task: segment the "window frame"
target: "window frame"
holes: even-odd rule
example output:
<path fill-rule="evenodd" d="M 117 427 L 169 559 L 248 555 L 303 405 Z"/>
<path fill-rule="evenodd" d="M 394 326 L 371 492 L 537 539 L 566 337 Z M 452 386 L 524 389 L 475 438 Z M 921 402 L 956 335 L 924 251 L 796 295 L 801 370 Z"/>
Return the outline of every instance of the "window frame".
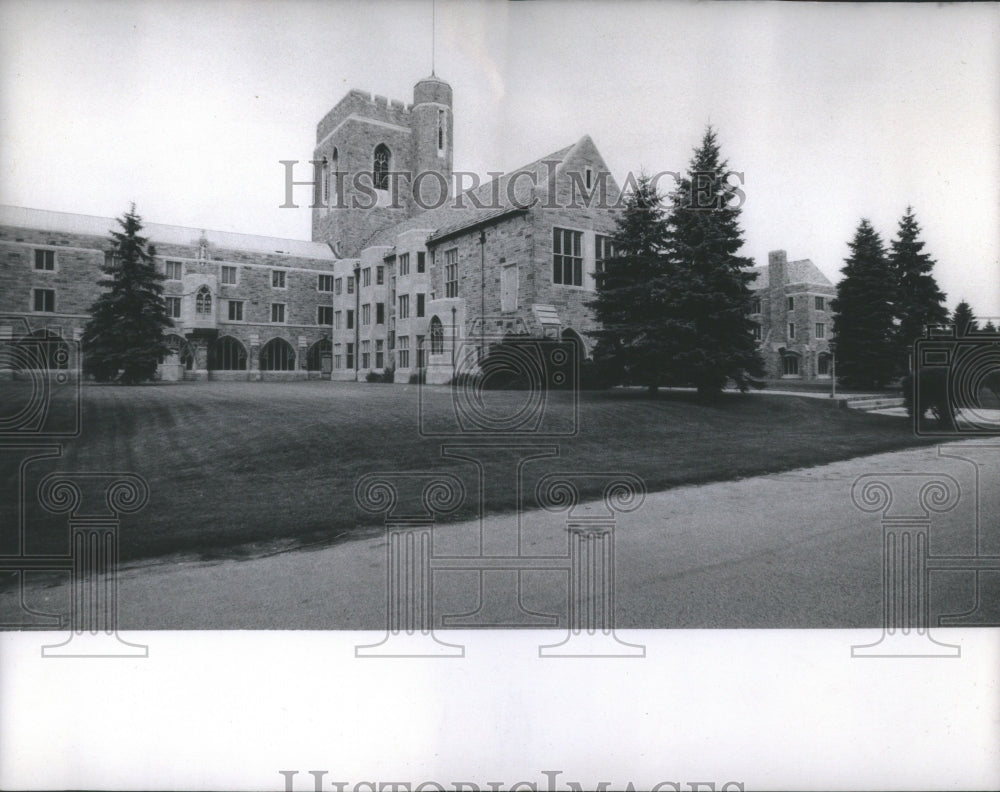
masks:
<path fill-rule="evenodd" d="M 333 313 L 333 305 L 317 305 L 317 319 L 316 324 L 319 326 L 324 326 L 333 327 L 334 318 Z M 328 322 L 323 321 L 324 315 L 328 315 L 330 321 Z"/>
<path fill-rule="evenodd" d="M 458 255 L 458 246 L 445 250 L 444 275 L 445 281 L 445 294 L 446 298 L 458 298 L 459 280 L 458 268 L 459 264 Z"/>
<path fill-rule="evenodd" d="M 183 275 L 183 262 L 174 260 L 165 260 L 164 267 L 165 280 L 173 282 L 178 282 L 182 281 Z M 178 273 L 177 277 L 171 277 L 171 271 L 175 267 Z"/>
<path fill-rule="evenodd" d="M 409 319 L 409 294 L 400 294 L 398 297 L 398 318 L 402 320 L 405 319 Z"/>
<path fill-rule="evenodd" d="M 170 295 L 166 295 L 164 299 L 166 305 L 168 317 L 172 319 L 180 319 L 182 312 L 182 299 L 180 296 Z M 176 306 L 176 312 L 174 312 L 172 306 Z"/>
<path fill-rule="evenodd" d="M 227 311 L 228 321 L 233 322 L 244 322 L 244 300 L 227 300 Z M 234 317 L 234 312 L 239 315 Z"/>
<path fill-rule="evenodd" d="M 270 318 L 270 324 L 287 324 L 286 303 L 282 302 L 271 302 L 269 314 Z M 279 309 L 280 319 L 276 320 L 275 317 L 275 309 Z"/>
<path fill-rule="evenodd" d="M 37 287 L 32 289 L 32 313 L 56 313 L 56 290 L 53 288 Z M 42 308 L 38 308 L 40 296 Z"/>
<path fill-rule="evenodd" d="M 334 275 L 327 273 L 319 273 L 317 276 L 317 280 L 316 291 L 322 293 L 332 293 L 334 289 Z M 323 288 L 323 286 L 328 283 L 330 288 Z"/>
<path fill-rule="evenodd" d="M 34 257 L 33 270 L 36 272 L 57 272 L 57 259 L 56 250 L 49 248 L 34 248 Z M 41 260 L 42 266 L 38 266 Z"/>
<path fill-rule="evenodd" d="M 583 273 L 583 266 L 585 257 L 584 248 L 584 230 L 554 225 L 552 239 L 552 259 L 550 273 L 552 285 L 576 288 L 584 288 Z M 571 244 L 572 253 L 567 253 L 562 250 L 565 239 L 564 234 L 569 234 L 572 242 L 579 242 L 578 249 L 575 244 Z M 565 277 L 567 267 L 572 267 L 571 274 L 572 280 L 577 281 L 568 283 L 563 280 L 557 280 L 556 275 L 557 265 L 561 278 Z M 560 239 L 559 248 L 557 253 L 557 239 Z"/>
<path fill-rule="evenodd" d="M 271 288 L 284 290 L 287 289 L 287 270 L 281 269 L 271 269 Z M 279 280 L 279 284 L 275 282 Z"/>
<path fill-rule="evenodd" d="M 220 280 L 221 285 L 232 286 L 238 285 L 238 267 L 233 265 L 221 265 Z M 232 280 L 227 280 L 226 277 L 227 272 L 231 272 L 232 276 Z"/>

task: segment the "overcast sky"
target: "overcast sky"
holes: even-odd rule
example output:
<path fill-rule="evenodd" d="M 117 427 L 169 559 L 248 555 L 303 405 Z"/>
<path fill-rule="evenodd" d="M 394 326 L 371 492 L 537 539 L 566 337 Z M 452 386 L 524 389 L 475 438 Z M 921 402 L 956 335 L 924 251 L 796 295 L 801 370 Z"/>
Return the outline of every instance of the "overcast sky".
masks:
<path fill-rule="evenodd" d="M 980 316 L 1000 314 L 1000 5 L 969 5 L 603 2 L 437 3 L 435 72 L 454 86 L 455 168 L 483 174 L 524 164 L 590 134 L 620 182 L 628 171 L 683 170 L 707 123 L 714 125 L 731 168 L 745 172 L 744 252 L 763 264 L 770 249 L 785 248 L 791 258 L 810 258 L 835 281 L 858 221 L 866 216 L 889 242 L 908 203 L 914 206 L 951 308 L 964 296 Z M 431 0 L 375 3 L 151 0 L 147 2 L 0 2 L 0 203 L 113 217 L 133 202 L 148 221 L 308 239 L 310 211 L 283 209 L 282 159 L 309 160 L 315 139 L 315 124 L 353 86 L 410 103 L 413 82 L 431 72 Z"/>

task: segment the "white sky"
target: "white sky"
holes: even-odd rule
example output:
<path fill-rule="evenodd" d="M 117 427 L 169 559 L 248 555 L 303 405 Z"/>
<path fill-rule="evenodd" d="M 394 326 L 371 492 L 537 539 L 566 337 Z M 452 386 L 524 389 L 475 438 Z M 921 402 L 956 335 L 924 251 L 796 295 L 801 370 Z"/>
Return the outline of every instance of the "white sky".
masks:
<path fill-rule="evenodd" d="M 950 307 L 964 296 L 979 316 L 1000 316 L 1000 9 L 998 5 L 552 2 L 493 4 L 438 2 L 436 72 L 455 88 L 455 168 L 478 172 L 514 168 L 590 134 L 620 181 L 629 170 L 683 170 L 708 121 L 716 127 L 732 169 L 745 171 L 744 252 L 763 263 L 769 250 L 784 248 L 791 258 L 809 258 L 835 280 L 858 220 L 868 216 L 888 242 L 908 202 L 915 208 Z M 318 119 L 354 86 L 410 102 L 413 83 L 430 72 L 431 0 L 385 3 L 235 1 L 65 2 L 0 2 L 0 203 L 113 217 L 133 201 L 148 221 L 306 239 L 310 234 L 307 190 L 301 189 L 303 209 L 283 209 L 283 159 L 309 160 Z"/>

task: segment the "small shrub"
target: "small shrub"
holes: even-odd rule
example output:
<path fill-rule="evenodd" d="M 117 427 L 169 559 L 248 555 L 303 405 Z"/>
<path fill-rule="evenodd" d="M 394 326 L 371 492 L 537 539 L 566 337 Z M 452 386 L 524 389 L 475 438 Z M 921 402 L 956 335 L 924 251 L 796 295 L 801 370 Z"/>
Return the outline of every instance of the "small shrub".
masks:
<path fill-rule="evenodd" d="M 922 414 L 917 418 L 921 426 L 926 422 L 926 411 L 930 411 L 939 428 L 947 431 L 955 428 L 954 404 L 950 400 L 948 389 L 948 371 L 944 368 L 933 367 L 921 369 L 918 378 L 908 374 L 902 381 L 902 392 L 907 413 L 912 419 L 915 409 L 915 396 L 917 387 L 919 387 L 919 402 Z"/>
<path fill-rule="evenodd" d="M 425 384 L 426 378 L 426 369 L 421 367 L 418 371 L 411 373 L 408 380 L 409 384 Z"/>

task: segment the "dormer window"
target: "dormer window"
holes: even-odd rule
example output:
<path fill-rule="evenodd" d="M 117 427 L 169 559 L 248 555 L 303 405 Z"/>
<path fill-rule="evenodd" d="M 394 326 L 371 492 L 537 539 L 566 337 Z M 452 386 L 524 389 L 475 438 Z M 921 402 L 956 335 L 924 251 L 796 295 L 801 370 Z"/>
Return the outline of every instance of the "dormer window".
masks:
<path fill-rule="evenodd" d="M 208 288 L 204 286 L 197 291 L 195 303 L 196 307 L 196 313 L 200 315 L 210 315 L 212 311 L 212 297 Z"/>
<path fill-rule="evenodd" d="M 373 185 L 375 189 L 384 190 L 388 190 L 389 174 L 389 168 L 391 156 L 389 148 L 385 144 L 380 144 L 374 149 L 373 162 Z"/>

